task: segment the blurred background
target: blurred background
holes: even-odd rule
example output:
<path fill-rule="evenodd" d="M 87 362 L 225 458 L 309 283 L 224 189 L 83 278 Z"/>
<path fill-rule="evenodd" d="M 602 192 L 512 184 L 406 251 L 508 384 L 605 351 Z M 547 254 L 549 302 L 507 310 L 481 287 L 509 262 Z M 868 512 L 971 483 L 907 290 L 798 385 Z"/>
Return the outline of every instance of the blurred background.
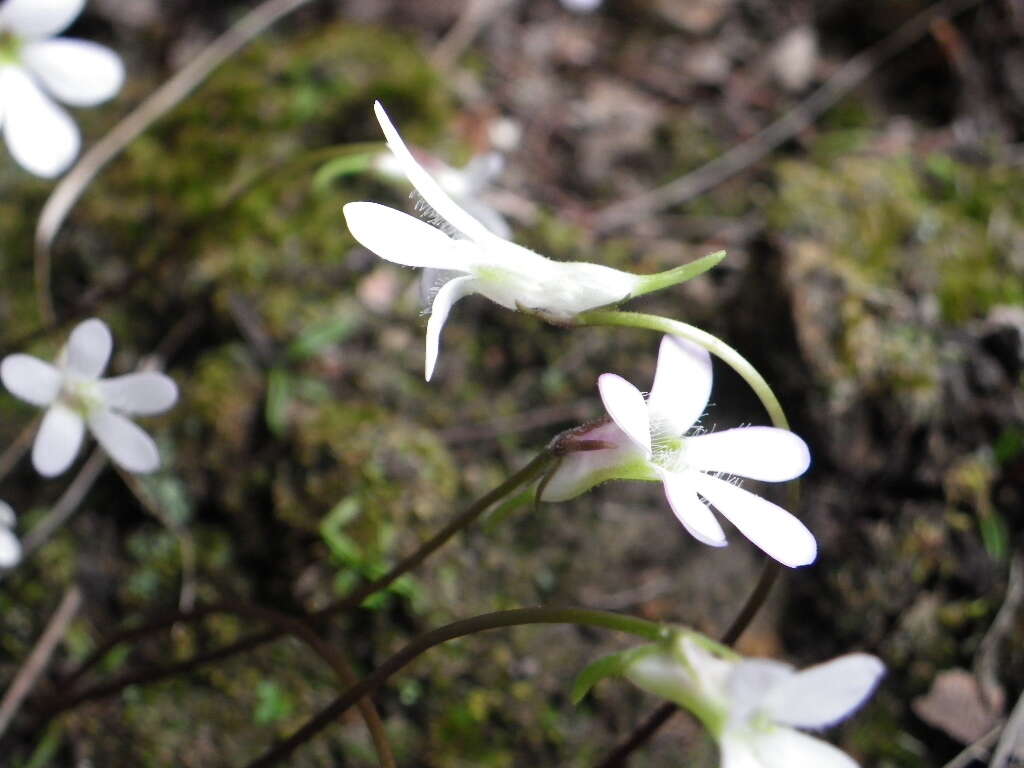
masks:
<path fill-rule="evenodd" d="M 61 679 L 110 632 L 156 612 L 235 595 L 288 612 L 316 610 L 384 569 L 530 458 L 558 432 L 601 414 L 595 376 L 609 370 L 648 387 L 659 338 L 643 331 L 556 328 L 471 296 L 452 311 L 433 381 L 423 382 L 424 305 L 417 273 L 383 262 L 354 244 L 340 215 L 343 203 L 366 199 L 412 210 L 405 183 L 352 162 L 348 144 L 381 141 L 370 104 L 380 98 L 408 141 L 456 169 L 477 160 L 493 170 L 470 195 L 508 223 L 516 241 L 555 259 L 592 261 L 645 274 L 724 248 L 730 255 L 713 273 L 629 305 L 705 327 L 750 358 L 771 383 L 814 456 L 797 513 L 817 535 L 822 553 L 814 566 L 785 574 L 739 649 L 805 666 L 856 649 L 880 655 L 890 673 L 869 706 L 829 736 L 865 766 L 942 767 L 974 741 L 988 745 L 1024 686 L 1019 538 L 1024 524 L 1024 4 L 1017 0 L 962 1 L 912 27 L 926 0 L 608 0 L 589 11 L 552 0 L 313 0 L 236 55 L 115 159 L 88 188 L 54 243 L 51 281 L 58 325 L 45 324 L 36 303 L 32 238 L 38 212 L 53 186 L 0 161 L 1 351 L 53 356 L 77 320 L 99 315 L 115 330 L 114 372 L 126 372 L 154 351 L 182 389 L 177 409 L 147 423 L 160 442 L 165 470 L 137 481 L 103 470 L 71 519 L 0 586 L 0 672 L 6 681 L 21 667 L 70 584 L 84 595 L 55 655 L 3 737 L 4 764 L 19 766 L 242 766 L 303 723 L 337 694 L 332 672 L 299 641 L 283 640 L 152 685 L 137 685 L 48 719 L 48 703 L 67 693 Z M 756 581 L 762 557 L 731 527 L 729 549 L 704 548 L 677 525 L 657 484 L 611 483 L 573 502 L 491 515 L 393 588 L 326 630 L 364 673 L 421 630 L 490 610 L 535 604 L 586 605 L 722 632 Z M 569 702 L 570 682 L 586 663 L 630 643 L 621 636 L 567 626 L 492 632 L 431 651 L 375 697 L 401 766 L 594 766 L 660 703 L 623 682 L 603 682 L 579 708 Z M 89 146 L 257 3 L 184 0 L 93 0 L 67 34 L 103 42 L 125 57 L 130 78 L 120 96 L 103 108 L 76 113 Z M 121 646 L 79 686 L 228 644 L 260 625 L 220 615 Z M 289 766 L 376 766 L 363 722 L 354 711 L 298 751 Z M 632 757 L 631 766 L 717 765 L 715 749 L 685 715 L 677 715 Z M 22 534 L 44 519 L 83 464 L 57 480 L 41 480 L 23 459 L 3 478 L 0 492 L 17 510 Z M 718 367 L 711 420 L 717 427 L 768 421 L 738 376 Z M 755 150 L 727 173 L 712 167 L 699 194 L 650 201 L 641 194 L 693 172 L 739 144 Z M 6 394 L 0 398 L 2 445 L 26 448 L 37 412 Z M 767 143 L 760 131 L 780 118 L 790 121 Z M 762 489 L 782 503 L 785 489 Z"/>

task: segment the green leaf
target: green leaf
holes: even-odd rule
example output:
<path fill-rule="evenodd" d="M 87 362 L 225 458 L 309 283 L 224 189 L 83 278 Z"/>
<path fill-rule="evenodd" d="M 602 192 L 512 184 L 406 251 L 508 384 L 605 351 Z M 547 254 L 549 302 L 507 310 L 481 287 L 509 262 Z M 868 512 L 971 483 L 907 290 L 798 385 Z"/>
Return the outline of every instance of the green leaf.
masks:
<path fill-rule="evenodd" d="M 279 437 L 283 435 L 287 429 L 289 405 L 291 401 L 291 382 L 288 372 L 280 368 L 274 368 L 268 373 L 267 392 L 265 408 L 265 418 L 268 428 L 274 435 Z"/>
<path fill-rule="evenodd" d="M 623 675 L 628 666 L 646 655 L 662 651 L 664 647 L 660 644 L 646 644 L 604 657 L 590 664 L 576 677 L 571 690 L 571 700 L 577 706 L 582 700 L 597 683 L 609 677 L 618 677 Z"/>

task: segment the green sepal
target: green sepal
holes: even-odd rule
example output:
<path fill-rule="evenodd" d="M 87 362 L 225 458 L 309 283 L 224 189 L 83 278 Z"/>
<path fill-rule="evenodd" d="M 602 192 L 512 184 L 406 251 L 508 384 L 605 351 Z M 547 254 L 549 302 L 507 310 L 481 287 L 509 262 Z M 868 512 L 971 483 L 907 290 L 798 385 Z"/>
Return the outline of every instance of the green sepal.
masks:
<path fill-rule="evenodd" d="M 652 643 L 631 648 L 602 658 L 590 664 L 576 677 L 571 690 L 571 699 L 574 705 L 578 705 L 582 700 L 597 683 L 607 678 L 623 676 L 628 666 L 644 656 L 664 651 L 664 645 L 660 643 Z"/>

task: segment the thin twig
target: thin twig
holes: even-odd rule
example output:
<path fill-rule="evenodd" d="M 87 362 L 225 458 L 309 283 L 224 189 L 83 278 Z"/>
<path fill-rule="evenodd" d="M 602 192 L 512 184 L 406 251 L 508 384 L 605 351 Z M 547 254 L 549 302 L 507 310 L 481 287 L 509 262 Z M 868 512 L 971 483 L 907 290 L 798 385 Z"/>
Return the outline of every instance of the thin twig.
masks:
<path fill-rule="evenodd" d="M 929 33 L 931 26 L 937 19 L 955 16 L 979 4 L 983 0 L 940 0 L 903 24 L 890 35 L 850 59 L 806 99 L 755 135 L 707 163 L 675 180 L 632 198 L 609 205 L 595 214 L 594 226 L 597 231 L 607 233 L 644 218 L 657 211 L 686 202 L 704 193 L 764 158 L 771 152 L 810 126 L 827 110 L 853 89 L 862 83 L 880 66 Z"/>
<path fill-rule="evenodd" d="M 969 745 L 942 767 L 945 768 L 966 768 L 976 760 L 983 760 L 989 753 L 989 749 L 998 737 L 1003 728 L 1003 724 L 999 724 L 986 733 L 976 741 Z"/>
<path fill-rule="evenodd" d="M 994 754 L 989 764 L 989 768 L 1006 768 L 1010 763 L 1011 759 L 1024 757 L 1024 704 L 1024 693 L 1019 698 L 1004 727 Z"/>
<path fill-rule="evenodd" d="M 516 0 L 467 0 L 462 12 L 454 24 L 432 52 L 430 58 L 433 65 L 440 70 L 447 70 L 469 46 L 482 30 L 489 23 L 507 6 Z"/>
<path fill-rule="evenodd" d="M 13 679 L 0 702 L 0 738 L 4 734 L 25 699 L 48 664 L 52 654 L 65 635 L 70 624 L 80 608 L 83 594 L 77 585 L 72 585 L 65 592 L 57 608 L 35 646 Z"/>
<path fill-rule="evenodd" d="M 55 321 L 50 286 L 53 242 L 67 216 L 90 183 L 103 168 L 157 120 L 178 104 L 200 85 L 213 71 L 278 20 L 309 2 L 311 0 L 265 0 L 202 50 L 197 56 L 134 109 L 86 153 L 52 191 L 41 212 L 35 234 L 35 273 L 37 300 L 43 323 L 52 325 Z"/>
<path fill-rule="evenodd" d="M 75 512 L 107 464 L 107 458 L 102 449 L 96 447 L 79 472 L 49 513 L 27 533 L 22 542 L 22 564 L 49 540 L 67 521 Z"/>
<path fill-rule="evenodd" d="M 27 451 L 32 442 L 33 438 L 42 418 L 41 413 L 27 425 L 0 455 L 0 481 L 4 478 L 22 458 Z"/>

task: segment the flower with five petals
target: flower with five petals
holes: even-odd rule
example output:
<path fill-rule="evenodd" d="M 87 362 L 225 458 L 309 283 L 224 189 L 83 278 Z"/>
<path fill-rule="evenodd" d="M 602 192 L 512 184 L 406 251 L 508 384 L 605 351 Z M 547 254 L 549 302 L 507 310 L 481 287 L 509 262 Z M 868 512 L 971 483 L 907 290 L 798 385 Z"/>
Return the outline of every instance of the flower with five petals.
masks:
<path fill-rule="evenodd" d="M 884 666 L 878 658 L 864 653 L 852 653 L 799 671 L 787 664 L 771 660 L 731 658 L 715 653 L 688 633 L 682 633 L 667 644 L 633 648 L 621 672 L 641 688 L 685 707 L 699 718 L 719 744 L 722 768 L 857 768 L 857 763 L 836 747 L 796 730 L 827 728 L 848 717 L 868 699 L 884 673 Z"/>
<path fill-rule="evenodd" d="M 64 171 L 77 154 L 80 143 L 79 132 L 73 120 L 53 99 L 75 107 L 96 105 L 113 97 L 120 89 L 124 79 L 124 69 L 120 58 L 108 48 L 89 41 L 66 38 L 51 39 L 71 24 L 81 11 L 85 0 L 5 0 L 0 6 L 0 123 L 9 150 L 16 161 L 29 172 L 42 177 L 53 177 Z"/>
<path fill-rule="evenodd" d="M 598 378 L 599 393 L 611 420 L 576 431 L 568 445 L 568 452 L 541 490 L 541 501 L 568 500 L 602 482 L 613 479 L 662 481 L 669 505 L 686 530 L 705 545 L 726 546 L 726 536 L 708 504 L 714 507 L 761 550 L 784 565 L 795 567 L 813 562 L 818 548 L 813 535 L 798 519 L 777 505 L 724 479 L 722 475 L 774 482 L 789 480 L 801 475 L 809 467 L 809 451 L 803 440 L 789 430 L 756 426 L 701 433 L 697 425 L 707 405 L 712 387 L 712 366 L 707 350 L 675 336 L 665 336 L 661 344 L 654 381 L 648 398 L 622 377 L 607 372 Z M 582 450 L 572 449 L 572 441 L 578 441 Z"/>
<path fill-rule="evenodd" d="M 389 147 L 438 227 L 386 206 L 368 202 L 346 203 L 343 210 L 349 229 L 358 242 L 382 258 L 400 265 L 438 269 L 455 276 L 441 286 L 434 297 L 427 329 L 425 379 L 430 380 L 437 358 L 441 330 L 455 301 L 477 292 L 506 308 L 531 312 L 555 322 L 567 322 L 581 312 L 619 302 L 631 296 L 642 282 L 642 277 L 593 263 L 554 261 L 499 236 L 459 205 L 415 159 L 391 123 L 379 101 L 373 106 Z"/>
<path fill-rule="evenodd" d="M 76 326 L 54 365 L 27 354 L 9 354 L 0 363 L 0 378 L 11 393 L 23 400 L 47 409 L 33 446 L 32 461 L 37 471 L 44 476 L 56 476 L 65 471 L 75 459 L 83 440 L 86 425 L 103 448 L 118 465 L 131 472 L 144 473 L 155 471 L 159 466 L 159 452 L 152 438 L 124 415 L 154 415 L 168 410 L 177 401 L 177 388 L 173 380 L 159 372 L 148 371 L 101 379 L 112 351 L 112 339 L 108 326 L 94 317 Z"/>

